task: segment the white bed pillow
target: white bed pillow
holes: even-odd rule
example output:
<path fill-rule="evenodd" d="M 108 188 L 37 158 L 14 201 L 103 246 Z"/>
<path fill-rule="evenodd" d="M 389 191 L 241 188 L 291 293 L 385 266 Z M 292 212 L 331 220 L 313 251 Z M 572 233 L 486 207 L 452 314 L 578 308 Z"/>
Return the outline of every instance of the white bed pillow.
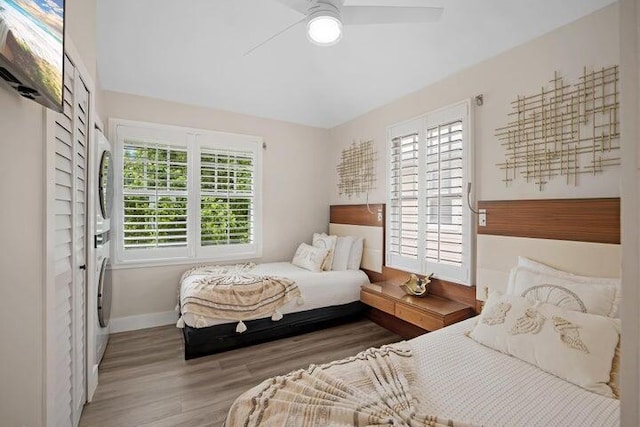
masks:
<path fill-rule="evenodd" d="M 329 253 L 328 249 L 321 248 L 312 246 L 305 243 L 301 243 L 296 251 L 292 261 L 292 264 L 313 272 L 322 272 L 322 267 Z"/>
<path fill-rule="evenodd" d="M 327 271 L 331 270 L 334 254 L 335 248 L 337 241 L 337 236 L 333 235 L 328 235 L 325 233 L 319 234 L 314 232 L 312 242 L 313 246 L 319 248 L 326 249 L 329 251 L 328 255 L 323 264 L 322 270 Z"/>
<path fill-rule="evenodd" d="M 584 281 L 578 276 L 561 275 L 532 270 L 524 267 L 515 267 L 511 270 L 507 294 L 525 297 L 531 300 L 536 300 L 560 306 L 565 309 L 611 317 L 616 317 L 618 304 L 618 288 L 613 284 L 598 284 L 592 281 Z"/>
<path fill-rule="evenodd" d="M 350 253 L 355 240 L 354 236 L 337 236 L 336 244 L 333 256 L 333 260 L 331 268 L 332 271 L 346 271 L 348 266 Z"/>
<path fill-rule="evenodd" d="M 349 261 L 347 267 L 348 270 L 356 270 L 360 269 L 363 253 L 364 238 L 360 237 L 355 237 L 353 245 L 352 245 L 349 257 Z"/>
<path fill-rule="evenodd" d="M 554 305 L 538 302 L 532 302 L 524 298 L 513 295 L 503 295 L 497 292 L 491 292 L 477 323 L 469 336 L 479 343 L 532 364 L 543 370 L 588 390 L 609 397 L 615 397 L 609 385 L 612 363 L 619 338 L 619 320 L 597 315 L 587 314 L 563 309 Z"/>
<path fill-rule="evenodd" d="M 519 255 L 518 260 L 518 267 L 523 267 L 533 271 L 538 271 L 545 274 L 552 275 L 573 280 L 577 282 L 597 285 L 614 286 L 616 290 L 616 294 L 614 303 L 615 307 L 611 317 L 618 317 L 618 312 L 621 295 L 621 282 L 620 278 L 597 277 L 579 275 L 563 270 L 558 269 L 543 263 Z M 511 286 L 511 278 L 508 285 Z"/>

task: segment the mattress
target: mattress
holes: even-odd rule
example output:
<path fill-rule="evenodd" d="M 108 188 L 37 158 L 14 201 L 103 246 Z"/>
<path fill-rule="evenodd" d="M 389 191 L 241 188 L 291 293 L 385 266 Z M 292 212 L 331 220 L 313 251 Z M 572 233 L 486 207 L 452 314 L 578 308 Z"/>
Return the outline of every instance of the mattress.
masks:
<path fill-rule="evenodd" d="M 256 265 L 249 273 L 254 274 L 286 277 L 296 282 L 302 294 L 305 303 L 300 305 L 295 301 L 291 301 L 279 310 L 284 314 L 305 311 L 323 307 L 328 307 L 351 303 L 359 300 L 361 286 L 369 283 L 369 279 L 362 270 L 311 272 L 287 262 L 278 262 L 276 263 L 265 263 Z M 229 323 L 236 323 L 237 321 L 204 317 L 199 323 L 200 328 Z M 196 322 L 195 315 L 186 312 L 182 317 L 186 325 L 195 328 Z M 194 275 L 189 277 L 182 282 L 180 296 L 184 295 L 183 289 L 190 283 L 203 277 L 203 275 Z"/>
<path fill-rule="evenodd" d="M 619 426 L 619 401 L 587 391 L 564 380 L 547 373 L 532 365 L 479 344 L 464 334 L 473 328 L 476 319 L 469 319 L 452 326 L 421 336 L 409 341 L 413 351 L 418 376 L 417 389 L 421 412 L 461 421 L 488 426 L 536 426 L 591 426 L 598 427 Z"/>

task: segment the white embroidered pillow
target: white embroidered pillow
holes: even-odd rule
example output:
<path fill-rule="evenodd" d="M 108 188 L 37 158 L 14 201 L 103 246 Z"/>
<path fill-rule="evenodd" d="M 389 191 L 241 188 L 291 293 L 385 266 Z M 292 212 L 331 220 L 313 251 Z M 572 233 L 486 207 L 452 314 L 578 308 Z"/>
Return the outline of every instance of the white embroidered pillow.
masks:
<path fill-rule="evenodd" d="M 319 234 L 314 232 L 312 243 L 314 247 L 320 248 L 328 250 L 328 255 L 323 264 L 322 270 L 327 271 L 331 270 L 332 265 L 334 256 L 334 252 L 337 241 L 337 236 L 333 235 L 326 235 L 325 233 Z"/>
<path fill-rule="evenodd" d="M 322 272 L 322 267 L 329 253 L 327 249 L 311 246 L 303 242 L 297 249 L 292 261 L 292 264 L 305 269 L 315 272 Z"/>
<path fill-rule="evenodd" d="M 525 297 L 533 301 L 540 301 L 556 305 L 564 309 L 611 317 L 616 317 L 617 311 L 618 289 L 614 283 L 604 284 L 598 284 L 580 279 L 580 276 L 575 276 L 556 274 L 550 274 L 545 271 L 537 271 L 518 266 L 513 268 L 510 275 L 507 293 L 512 295 Z"/>
<path fill-rule="evenodd" d="M 525 298 L 492 292 L 487 301 L 476 325 L 469 336 L 477 342 L 530 363 L 545 371 L 555 375 L 590 391 L 609 397 L 615 397 L 608 385 L 615 351 L 619 338 L 619 320 L 601 316 L 566 310 L 551 304 L 530 301 Z"/>
<path fill-rule="evenodd" d="M 579 275 L 563 270 L 559 269 L 523 256 L 519 256 L 517 266 L 526 268 L 526 269 L 571 280 L 574 282 L 593 285 L 600 285 L 610 287 L 615 287 L 614 307 L 613 312 L 609 317 L 618 317 L 618 310 L 621 294 L 621 282 L 620 278 L 597 277 Z M 511 282 L 510 280 L 509 286 L 511 286 Z"/>

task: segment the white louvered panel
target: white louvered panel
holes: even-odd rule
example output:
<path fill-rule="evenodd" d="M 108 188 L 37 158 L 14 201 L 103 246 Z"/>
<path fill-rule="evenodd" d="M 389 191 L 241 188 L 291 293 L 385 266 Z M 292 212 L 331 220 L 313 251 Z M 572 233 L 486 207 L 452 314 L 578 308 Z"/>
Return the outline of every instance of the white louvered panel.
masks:
<path fill-rule="evenodd" d="M 146 144 L 132 141 L 125 141 L 123 169 L 124 173 L 124 250 L 133 250 L 159 248 L 187 248 L 187 217 L 188 213 L 187 192 L 187 150 L 183 147 L 176 147 L 165 144 L 150 143 Z"/>
<path fill-rule="evenodd" d="M 86 235 L 86 211 L 87 151 L 89 130 L 88 125 L 88 91 L 82 80 L 76 72 L 74 102 L 75 124 L 74 145 L 75 163 L 74 216 L 73 220 L 74 226 L 74 284 L 73 306 L 74 314 L 73 370 L 72 374 L 73 382 L 73 422 L 77 425 L 85 399 L 85 385 L 86 373 L 85 354 L 86 332 L 85 320 L 86 316 L 85 302 L 86 294 L 86 249 L 85 245 Z"/>
<path fill-rule="evenodd" d="M 216 149 L 201 149 L 200 156 L 200 185 L 201 189 L 200 208 L 200 238 L 202 246 L 249 244 L 254 242 L 254 209 L 256 161 L 255 156 L 252 151 L 244 151 Z"/>
<path fill-rule="evenodd" d="M 71 164 L 72 154 L 72 150 L 70 146 L 60 140 L 56 139 L 56 167 L 58 167 L 58 162 L 65 160 L 70 166 Z M 69 171 L 68 166 L 63 170 Z"/>
<path fill-rule="evenodd" d="M 390 254 L 407 260 L 418 261 L 419 217 L 419 134 L 413 133 L 408 135 L 395 138 L 391 141 L 391 158 L 390 181 L 389 246 Z"/>
<path fill-rule="evenodd" d="M 74 415 L 73 408 L 74 347 L 75 349 L 74 318 L 74 242 L 75 184 L 76 154 L 74 149 L 73 124 L 73 94 L 74 88 L 73 67 L 65 57 L 64 113 L 56 115 L 55 136 L 55 202 L 54 206 L 55 224 L 55 239 L 54 262 L 55 287 L 54 300 L 55 306 L 53 334 L 55 338 L 54 364 L 56 368 L 54 389 L 55 425 L 61 427 L 73 426 Z"/>
<path fill-rule="evenodd" d="M 426 228 L 427 240 L 425 256 L 428 262 L 432 262 L 457 266 L 462 266 L 463 254 L 463 152 L 462 120 L 440 125 L 427 129 L 426 142 Z"/>

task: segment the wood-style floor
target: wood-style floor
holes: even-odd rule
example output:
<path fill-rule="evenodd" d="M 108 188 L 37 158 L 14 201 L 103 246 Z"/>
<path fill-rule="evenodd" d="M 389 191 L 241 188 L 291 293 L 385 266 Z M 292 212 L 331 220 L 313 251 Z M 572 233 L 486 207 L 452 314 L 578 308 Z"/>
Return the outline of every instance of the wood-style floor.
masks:
<path fill-rule="evenodd" d="M 350 356 L 370 347 L 400 341 L 400 337 L 368 320 L 361 320 L 356 322 L 302 335 L 188 361 L 184 361 L 181 332 L 173 326 L 169 326 L 112 335 L 100 369 L 99 384 L 93 401 L 85 406 L 79 426 L 121 427 L 138 426 L 221 426 L 232 403 L 242 393 L 267 378 L 301 368 Z"/>

